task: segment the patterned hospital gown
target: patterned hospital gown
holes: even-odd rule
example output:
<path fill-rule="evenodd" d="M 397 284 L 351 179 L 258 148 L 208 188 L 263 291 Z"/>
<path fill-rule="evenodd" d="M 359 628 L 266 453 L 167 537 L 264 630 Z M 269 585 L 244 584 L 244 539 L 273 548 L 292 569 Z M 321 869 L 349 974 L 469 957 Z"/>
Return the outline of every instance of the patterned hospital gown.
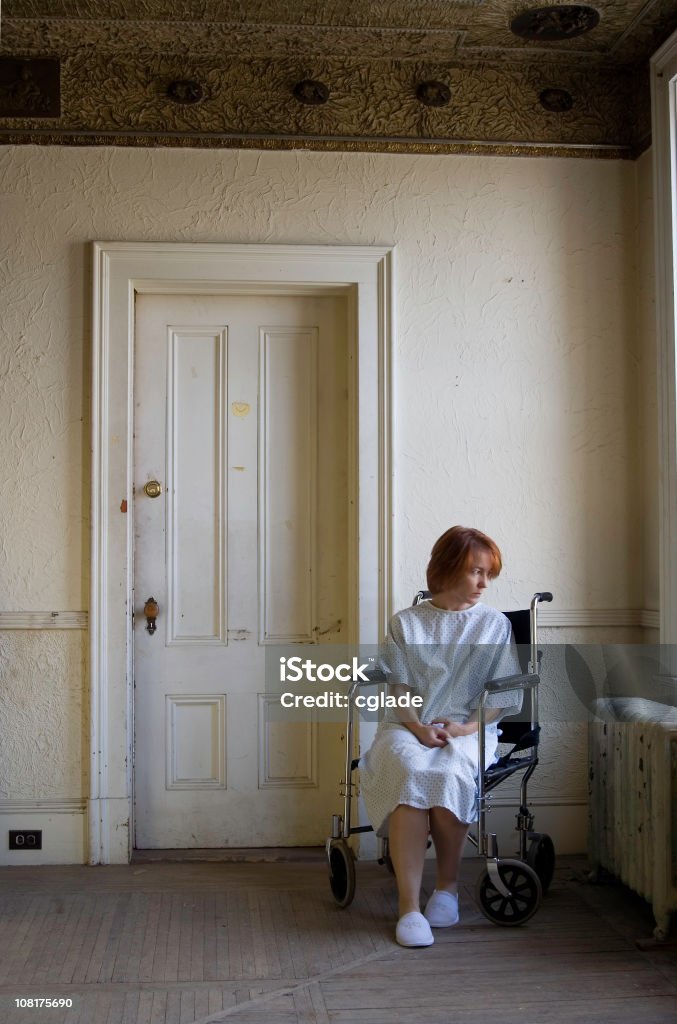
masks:
<path fill-rule="evenodd" d="M 435 607 L 429 600 L 400 612 L 392 617 L 382 657 L 383 667 L 391 683 L 402 683 L 424 699 L 422 707 L 417 710 L 420 721 L 429 725 L 443 717 L 465 723 L 478 705 L 485 681 L 521 672 L 509 621 L 500 611 L 478 604 L 464 611 L 451 611 Z M 445 747 L 426 748 L 398 719 L 395 710 L 389 709 L 379 726 L 373 744 L 360 762 L 361 791 L 370 821 L 378 834 L 386 834 L 389 815 L 400 803 L 424 809 L 440 806 L 451 810 L 461 822 L 473 822 L 477 816 L 477 777 L 479 765 L 478 732 L 452 739 Z M 504 708 L 504 714 L 514 714 L 521 709 L 522 690 L 488 695 L 486 708 Z M 486 764 L 495 760 L 498 737 L 497 722 L 486 726 Z"/>

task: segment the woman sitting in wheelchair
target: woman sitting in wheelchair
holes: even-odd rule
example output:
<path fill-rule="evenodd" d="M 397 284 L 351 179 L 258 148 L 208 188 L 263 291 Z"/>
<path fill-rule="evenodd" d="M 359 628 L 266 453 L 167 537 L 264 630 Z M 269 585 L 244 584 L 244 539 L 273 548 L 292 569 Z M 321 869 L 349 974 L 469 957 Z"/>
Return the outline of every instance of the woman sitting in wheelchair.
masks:
<path fill-rule="evenodd" d="M 391 692 L 397 695 L 410 691 L 424 699 L 421 708 L 399 707 L 388 711 L 379 726 L 373 744 L 360 763 L 361 790 L 371 823 L 380 835 L 388 834 L 390 853 L 398 885 L 399 909 L 396 940 L 402 946 L 427 946 L 435 942 L 431 928 L 450 927 L 459 921 L 457 880 L 465 837 L 477 814 L 476 790 L 479 761 L 477 710 L 485 681 L 521 672 L 509 621 L 503 614 L 480 603 L 485 589 L 501 571 L 502 561 L 497 544 L 479 530 L 453 526 L 435 542 L 426 574 L 431 599 L 397 613 L 391 619 L 382 660 Z M 500 717 L 520 711 L 523 693 L 519 690 L 488 695 L 486 706 L 486 765 L 495 760 Z M 421 915 L 420 890 L 429 832 L 434 843 L 437 865 L 436 886 Z"/>

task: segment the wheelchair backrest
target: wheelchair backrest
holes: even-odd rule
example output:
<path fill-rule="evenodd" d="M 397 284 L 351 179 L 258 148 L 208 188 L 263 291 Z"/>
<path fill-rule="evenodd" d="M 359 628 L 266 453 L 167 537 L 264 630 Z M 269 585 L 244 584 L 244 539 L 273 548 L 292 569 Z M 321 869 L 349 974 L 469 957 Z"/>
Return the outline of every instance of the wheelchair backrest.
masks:
<path fill-rule="evenodd" d="M 520 667 L 523 673 L 528 673 L 531 653 L 531 616 L 530 609 L 523 609 L 503 613 L 511 623 L 513 635 L 516 643 Z M 504 717 L 501 721 L 502 741 L 516 744 L 531 721 L 531 703 L 533 691 L 529 690 L 524 692 L 522 708 L 514 715 Z"/>

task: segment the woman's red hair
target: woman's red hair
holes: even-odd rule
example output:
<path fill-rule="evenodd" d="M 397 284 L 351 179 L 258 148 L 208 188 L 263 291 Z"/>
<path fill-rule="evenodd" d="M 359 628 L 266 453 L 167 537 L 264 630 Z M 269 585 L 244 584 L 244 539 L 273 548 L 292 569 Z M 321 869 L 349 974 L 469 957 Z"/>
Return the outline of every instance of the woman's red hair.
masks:
<path fill-rule="evenodd" d="M 490 555 L 491 561 L 490 574 L 492 578 L 497 577 L 502 569 L 502 560 L 500 550 L 494 541 L 479 530 L 455 525 L 438 538 L 433 547 L 427 570 L 427 587 L 432 594 L 439 593 L 453 585 L 469 566 L 478 549 L 482 549 Z"/>

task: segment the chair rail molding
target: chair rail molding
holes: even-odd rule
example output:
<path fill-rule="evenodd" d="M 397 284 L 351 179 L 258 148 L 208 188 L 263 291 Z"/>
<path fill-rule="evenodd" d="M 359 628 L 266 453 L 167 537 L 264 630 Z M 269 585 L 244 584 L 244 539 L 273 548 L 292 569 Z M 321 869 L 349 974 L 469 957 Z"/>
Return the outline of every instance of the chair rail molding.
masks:
<path fill-rule="evenodd" d="M 88 630 L 88 613 L 84 611 L 0 611 L 0 630 L 45 629 L 71 629 Z"/>
<path fill-rule="evenodd" d="M 199 294 L 302 294 L 342 291 L 348 298 L 352 335 L 352 433 L 349 444 L 357 482 L 349 544 L 351 608 L 350 636 L 356 641 L 375 644 L 383 637 L 391 609 L 392 548 L 391 529 L 391 354 L 393 331 L 393 247 L 144 242 L 93 242 L 92 457 L 90 639 L 90 729 L 91 785 L 88 805 L 89 863 L 128 863 L 133 845 L 133 609 L 132 564 L 134 532 L 133 513 L 134 306 L 136 293 L 165 291 Z M 361 740 L 368 743 L 374 727 L 368 723 Z"/>

